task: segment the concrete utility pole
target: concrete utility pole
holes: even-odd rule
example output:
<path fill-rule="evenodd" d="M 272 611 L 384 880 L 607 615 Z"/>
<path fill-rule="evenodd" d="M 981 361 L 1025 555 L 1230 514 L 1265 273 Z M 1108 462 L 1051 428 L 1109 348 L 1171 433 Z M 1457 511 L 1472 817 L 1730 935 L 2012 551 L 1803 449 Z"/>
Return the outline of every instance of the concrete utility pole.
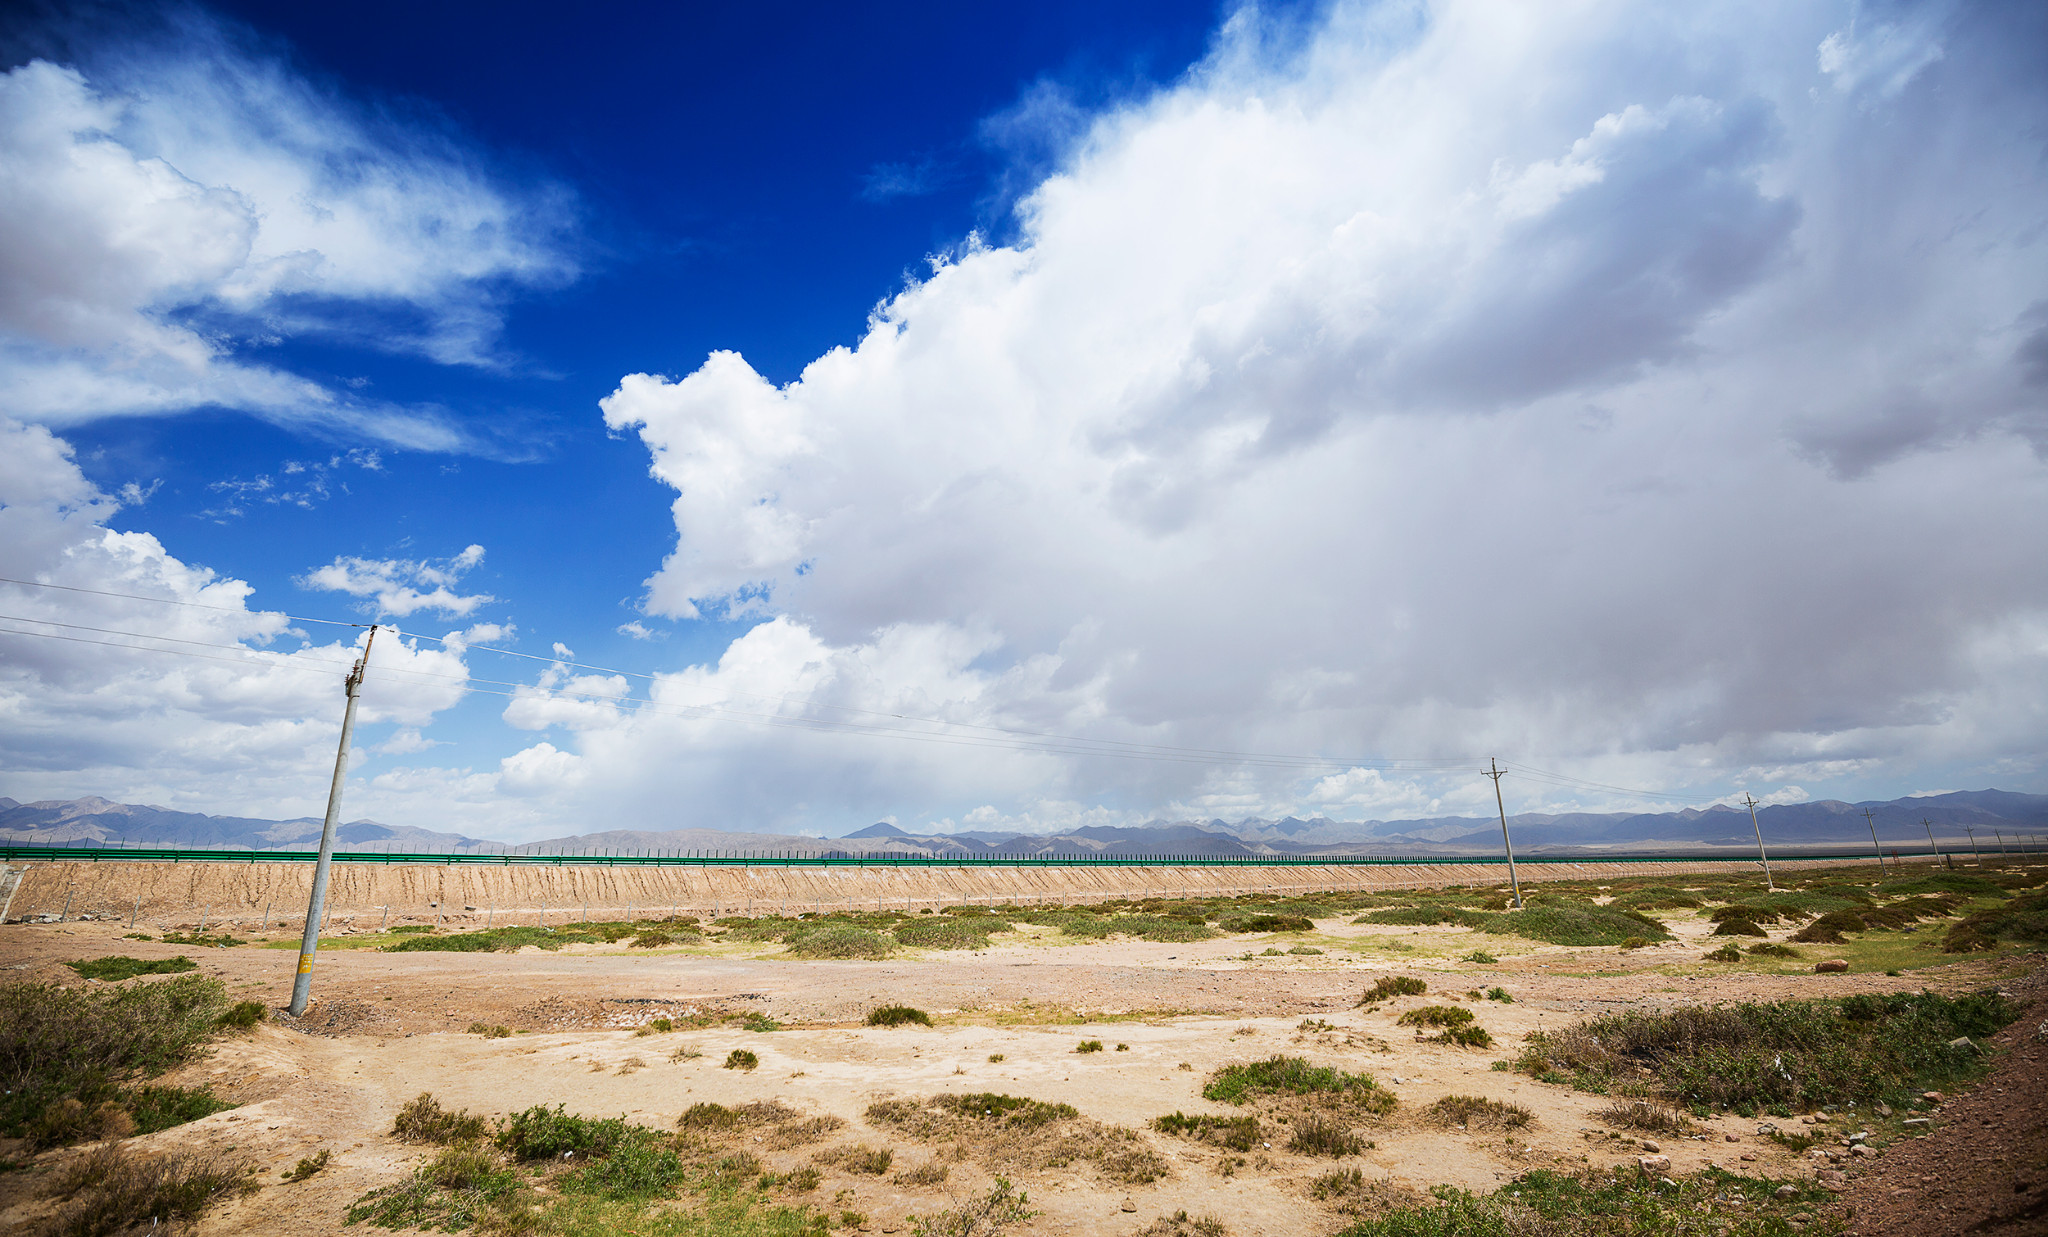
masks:
<path fill-rule="evenodd" d="M 292 996 L 288 1011 L 294 1017 L 302 1015 L 308 1002 L 320 926 L 324 918 L 325 900 L 357 701 L 377 627 L 372 624 L 361 655 L 345 681 L 346 703 L 337 756 L 316 866 Z"/>
<path fill-rule="evenodd" d="M 1930 847 L 1933 853 L 1935 863 L 1939 864 L 1942 858 L 1931 830 L 1931 823 L 1928 819 L 1923 817 L 1923 826 L 1926 830 L 1930 841 Z"/>
<path fill-rule="evenodd" d="M 1481 773 L 1492 778 L 1494 782 L 1507 860 L 1509 866 L 1514 905 L 1516 909 L 1523 909 L 1523 901 L 1519 889 L 1518 877 L 1504 810 L 1504 800 L 1501 793 L 1500 780 L 1505 771 L 1499 769 L 1496 760 L 1490 757 L 1490 769 Z"/>
<path fill-rule="evenodd" d="M 1752 817 L 1752 821 L 1757 840 L 1761 864 L 1766 875 L 1768 891 L 1775 892 L 1775 886 L 1769 866 L 1756 811 L 1758 803 L 1745 791 L 1745 803 Z"/>
<path fill-rule="evenodd" d="M 1973 854 L 1974 866 L 1982 867 L 1981 857 L 1974 836 L 1974 828 L 1969 826 L 1965 826 L 1970 841 Z"/>
<path fill-rule="evenodd" d="M 1872 836 L 1874 849 L 1880 866 L 1881 879 L 1888 875 L 1885 868 L 1883 854 L 1881 846 L 1878 842 L 1874 827 L 1874 814 L 1871 808 L 1866 807 L 1864 814 Z"/>

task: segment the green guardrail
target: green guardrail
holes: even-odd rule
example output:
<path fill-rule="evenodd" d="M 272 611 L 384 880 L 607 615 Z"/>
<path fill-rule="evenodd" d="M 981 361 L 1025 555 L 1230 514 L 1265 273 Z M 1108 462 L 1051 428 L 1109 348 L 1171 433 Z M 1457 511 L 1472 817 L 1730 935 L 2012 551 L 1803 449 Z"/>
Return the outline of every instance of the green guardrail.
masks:
<path fill-rule="evenodd" d="M 805 852 L 774 854 L 628 854 L 516 854 L 336 851 L 333 862 L 351 864 L 398 864 L 530 866 L 852 867 L 943 868 L 1004 867 L 1291 867 L 1459 865 L 1504 863 L 1502 856 L 1257 856 L 1046 854 L 1010 854 L 939 856 Z M 0 862 L 272 863 L 316 861 L 316 851 L 23 845 L 0 845 Z M 1755 866 L 1753 856 L 1677 852 L 1633 853 L 1622 854 L 1517 856 L 1522 865 L 1609 863 L 1713 862 Z M 1771 854 L 1774 861 L 1853 861 L 1873 859 L 1873 852 L 1812 852 L 1788 850 Z M 1902 849 L 1887 852 L 1886 859 L 1930 858 L 1935 853 Z"/>

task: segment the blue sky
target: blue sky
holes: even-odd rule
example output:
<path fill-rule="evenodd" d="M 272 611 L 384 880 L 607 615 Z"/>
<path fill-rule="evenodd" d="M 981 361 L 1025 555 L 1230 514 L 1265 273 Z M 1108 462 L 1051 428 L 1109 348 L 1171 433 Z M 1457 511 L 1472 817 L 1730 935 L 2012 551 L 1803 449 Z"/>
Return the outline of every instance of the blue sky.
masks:
<path fill-rule="evenodd" d="M 317 810 L 341 636 L 279 615 L 385 621 L 457 642 L 395 644 L 382 700 L 369 697 L 347 814 L 521 839 L 620 823 L 838 833 L 867 824 L 1047 828 L 1168 816 L 1323 814 L 1350 819 L 1484 810 L 1483 757 L 1517 761 L 1525 809 L 1874 796 L 1981 786 L 2041 790 L 2048 629 L 2048 278 L 2037 13 L 1970 4 L 1519 7 L 1452 0 L 1315 7 L 1036 6 L 1030 11 L 647 6 L 66 6 L 14 11 L 4 26 L 0 414 L 13 441 L 0 474 L 1 576 L 194 604 L 0 586 L 18 636 L 0 638 L 0 792 L 24 799 L 89 795 L 267 817 Z M 88 629 L 149 654 L 51 640 Z M 515 662 L 469 646 L 494 643 L 561 663 Z"/>

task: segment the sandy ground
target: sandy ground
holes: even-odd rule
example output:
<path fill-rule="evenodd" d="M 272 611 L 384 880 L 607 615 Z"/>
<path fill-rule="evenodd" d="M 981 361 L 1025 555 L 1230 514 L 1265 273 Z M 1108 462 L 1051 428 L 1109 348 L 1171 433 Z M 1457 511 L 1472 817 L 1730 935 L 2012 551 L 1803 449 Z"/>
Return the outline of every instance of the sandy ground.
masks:
<path fill-rule="evenodd" d="M 1908 989 L 1965 990 L 2008 981 L 2040 960 L 1958 961 L 1897 976 L 1733 973 L 1699 965 L 1707 923 L 1676 917 L 1679 942 L 1632 952 L 1562 949 L 1448 928 L 1406 929 L 1322 921 L 1311 938 L 1232 937 L 1180 945 L 1123 941 L 1056 946 L 1042 933 L 973 953 L 936 953 L 883 962 L 808 962 L 776 958 L 773 945 L 653 952 L 585 946 L 510 954 L 322 952 L 314 1006 L 297 1026 L 265 1025 L 168 1079 L 188 1085 L 207 1082 L 242 1106 L 145 1140 L 250 1158 L 270 1183 L 302 1156 L 330 1149 L 332 1166 L 303 1185 L 274 1185 L 205 1217 L 200 1233 L 342 1233 L 347 1203 L 402 1176 L 422 1155 L 388 1135 L 398 1107 L 425 1090 L 449 1106 L 498 1115 L 542 1103 L 669 1128 L 691 1103 L 773 1099 L 849 1123 L 826 1143 L 891 1147 L 900 1169 L 940 1153 L 864 1118 L 876 1098 L 992 1091 L 1075 1105 L 1089 1119 L 1139 1129 L 1172 1168 L 1147 1186 L 1121 1186 L 1088 1164 L 1011 1174 L 1041 1212 L 1029 1233 L 1130 1233 L 1161 1213 L 1211 1214 L 1244 1237 L 1336 1231 L 1348 1218 L 1309 1197 L 1308 1182 L 1335 1167 L 1354 1167 L 1399 1191 L 1450 1183 L 1480 1191 L 1533 1167 L 1633 1166 L 1641 1146 L 1614 1136 L 1593 1114 L 1608 1101 L 1493 1069 L 1531 1031 L 1617 1008 Z M 1150 1119 L 1166 1113 L 1234 1112 L 1199 1095 L 1212 1069 L 1279 1052 L 1374 1075 L 1401 1099 L 1393 1117 L 1360 1123 L 1374 1150 L 1339 1162 L 1258 1147 L 1239 1164 L 1215 1147 L 1149 1132 Z M 77 981 L 63 960 L 119 952 L 147 958 L 188 953 L 236 995 L 283 1003 L 296 957 L 290 948 L 197 949 L 121 939 L 125 924 L 0 926 L 0 963 L 12 977 Z M 870 1231 L 908 1232 L 906 1220 L 987 1188 L 992 1172 L 969 1157 L 941 1187 L 912 1187 L 832 1169 L 806 1201 L 865 1213 Z M 1757 1136 L 1755 1121 L 1704 1121 L 1696 1138 L 1662 1142 L 1678 1173 L 1716 1163 L 1733 1171 L 1812 1176 L 1815 1165 Z M 1516 1136 L 1434 1127 L 1421 1116 L 1428 1103 L 1454 1093 L 1522 1104 L 1536 1119 Z M 1486 1051 L 1424 1043 L 1395 1020 L 1404 1009 L 1452 998 L 1471 1008 L 1496 1040 Z M 634 1033 L 654 1016 L 765 1012 L 786 1029 L 750 1033 L 737 1023 L 655 1035 Z M 1431 993 L 1362 1011 L 1357 994 L 1377 975 L 1422 977 Z M 930 1011 L 938 1026 L 879 1029 L 859 1025 L 869 1008 L 899 1002 Z M 17 1183 L 25 1174 L 0 1175 L 0 1230 L 32 1213 Z M 1244 957 L 1305 938 L 1328 950 L 1322 956 Z M 777 1171 L 809 1163 L 811 1147 L 758 1153 Z M 752 1073 L 719 1067 L 735 1047 L 760 1056 Z M 475 1021 L 520 1032 L 497 1040 L 464 1032 Z M 1503 958 L 1490 966 L 1456 961 L 1481 945 Z M 1497 985 L 1515 999 L 1507 1004 L 1465 995 Z M 1105 1041 L 1102 1053 L 1074 1053 L 1083 1038 Z"/>

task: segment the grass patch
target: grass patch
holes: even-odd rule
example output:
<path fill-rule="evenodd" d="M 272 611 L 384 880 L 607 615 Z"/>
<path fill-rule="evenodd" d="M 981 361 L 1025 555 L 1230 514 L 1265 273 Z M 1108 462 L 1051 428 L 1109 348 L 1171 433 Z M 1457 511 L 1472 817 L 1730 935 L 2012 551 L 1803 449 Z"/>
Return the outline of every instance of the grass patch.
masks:
<path fill-rule="evenodd" d="M 1717 936 L 1733 936 L 1766 937 L 1769 933 L 1756 922 L 1745 919 L 1727 919 L 1718 923 L 1712 935 Z"/>
<path fill-rule="evenodd" d="M 896 950 L 897 944 L 894 938 L 863 928 L 847 926 L 827 926 L 816 930 L 792 935 L 787 941 L 790 956 L 815 959 L 858 959 L 873 960 L 886 958 Z"/>
<path fill-rule="evenodd" d="M 960 919 L 948 916 L 934 916 L 900 924 L 893 931 L 894 939 L 903 945 L 921 948 L 944 950 L 963 949 L 986 949 L 989 945 L 989 934 L 994 931 L 1007 930 L 1008 924 L 988 918 Z"/>
<path fill-rule="evenodd" d="M 1314 923 L 1308 916 L 1270 913 L 1260 914 L 1225 916 L 1218 921 L 1219 927 L 1226 932 L 1243 933 L 1305 932 L 1314 930 Z"/>
<path fill-rule="evenodd" d="M 65 964 L 84 978 L 109 982 L 117 982 L 143 975 L 176 974 L 197 970 L 197 964 L 181 954 L 171 959 L 143 960 L 117 954 L 90 960 L 73 961 Z"/>
<path fill-rule="evenodd" d="M 1432 1188 L 1432 1202 L 1394 1208 L 1342 1230 L 1338 1237 L 1518 1237 L 1527 1233 L 1549 1237 L 1686 1237 L 1700 1233 L 1727 1233 L 1734 1237 L 1786 1237 L 1798 1229 L 1788 1222 L 1796 1217 L 1804 1224 L 1835 1197 L 1810 1179 L 1780 1180 L 1739 1176 L 1714 1169 L 1667 1184 L 1658 1178 L 1637 1174 L 1576 1176 L 1541 1170 L 1522 1175 L 1487 1195 L 1475 1195 L 1446 1185 Z M 1777 1191 L 1785 1185 L 1791 1189 L 1782 1199 Z"/>
<path fill-rule="evenodd" d="M 750 1072 L 758 1067 L 759 1061 L 758 1056 L 751 1051 L 740 1049 L 730 1051 L 721 1068 L 734 1069 Z"/>
<path fill-rule="evenodd" d="M 1747 953 L 1753 956 L 1764 956 L 1797 959 L 1804 956 L 1796 950 L 1775 942 L 1766 942 L 1752 945 L 1747 949 Z"/>
<path fill-rule="evenodd" d="M 323 1148 L 315 1157 L 302 1157 L 293 1168 L 280 1173 L 282 1180 L 287 1183 L 297 1183 L 308 1179 L 324 1169 L 331 1160 L 331 1152 Z"/>
<path fill-rule="evenodd" d="M 1865 920 L 1855 911 L 1837 910 L 1824 913 L 1792 935 L 1790 939 L 1796 942 L 1837 944 L 1843 942 L 1845 932 L 1864 932 L 1867 927 Z"/>
<path fill-rule="evenodd" d="M 931 1020 L 928 1014 L 921 1010 L 901 1005 L 878 1008 L 870 1012 L 866 1019 L 866 1026 L 895 1026 L 915 1023 L 919 1025 L 930 1026 Z"/>
<path fill-rule="evenodd" d="M 1527 1108 L 1486 1098 L 1460 1095 L 1450 1095 L 1437 1100 L 1426 1111 L 1429 1118 L 1439 1124 L 1451 1126 L 1462 1126 L 1468 1129 L 1515 1129 L 1527 1126 L 1534 1116 Z"/>
<path fill-rule="evenodd" d="M 1703 955 L 1703 960 L 1712 962 L 1729 963 L 1738 963 L 1742 961 L 1744 956 L 1740 948 L 1734 942 L 1729 942 Z"/>
<path fill-rule="evenodd" d="M 1970 914 L 1951 927 L 1945 935 L 1942 946 L 1944 952 L 1963 953 L 1989 950 L 2006 940 L 2033 942 L 2048 941 L 2048 893 L 2032 893 L 2014 897 L 2003 906 Z"/>
<path fill-rule="evenodd" d="M 1463 956 L 1460 960 L 1466 962 L 1484 965 L 1496 964 L 1500 960 L 1495 956 L 1484 951 L 1476 950 Z"/>
<path fill-rule="evenodd" d="M 1617 1099 L 1595 1113 L 1597 1118 L 1611 1125 L 1650 1132 L 1677 1135 L 1689 1134 L 1693 1128 L 1692 1120 L 1684 1114 L 1663 1105 L 1642 1100 Z"/>
<path fill-rule="evenodd" d="M 1538 1077 L 1555 1076 L 1600 1094 L 1616 1080 L 1651 1084 L 1681 1104 L 1729 1105 L 1740 1111 L 1774 1106 L 1792 1108 L 1906 1097 L 1909 1092 L 1972 1078 L 1983 1069 L 1980 1053 L 1948 1046 L 1957 1036 L 1986 1037 L 2017 1018 L 2018 1009 L 1995 992 L 1952 998 L 1924 993 L 1688 1008 L 1662 1013 L 1618 1013 L 1578 1023 L 1559 1031 L 1534 1033 L 1524 1048 L 1517 1067 Z"/>
<path fill-rule="evenodd" d="M 1488 934 L 1515 935 L 1552 944 L 1578 947 L 1622 944 L 1634 938 L 1649 942 L 1673 939 L 1661 922 L 1638 911 L 1599 906 L 1546 905 L 1530 907 L 1521 911 L 1479 916 L 1473 926 Z"/>
<path fill-rule="evenodd" d="M 990 1193 L 930 1217 L 911 1216 L 913 1237 L 994 1237 L 1010 1226 L 1027 1223 L 1039 1213 L 1028 1208 L 1028 1194 L 1016 1190 L 1007 1179 L 998 1176 Z"/>
<path fill-rule="evenodd" d="M 1261 1130 L 1258 1118 L 1254 1116 L 1217 1116 L 1202 1114 L 1190 1116 L 1177 1111 L 1171 1114 L 1155 1118 L 1151 1126 L 1160 1133 L 1216 1144 L 1233 1151 L 1249 1151 L 1261 1143 Z"/>
<path fill-rule="evenodd" d="M 153 1118 L 139 1109 L 141 1094 L 133 1085 L 193 1058 L 220 1029 L 219 1018 L 229 1005 L 221 981 L 197 975 L 183 975 L 153 983 L 100 989 L 74 988 L 32 982 L 0 983 L 0 1104 L 0 1132 L 38 1142 L 71 1140 L 63 1131 L 87 1128 L 75 1114 L 95 1114 L 95 1129 L 111 1121 L 110 1104 L 138 1127 Z M 158 1097 L 196 1095 L 181 1089 L 159 1088 Z M 181 1101 L 174 1109 L 197 1105 Z"/>
<path fill-rule="evenodd" d="M 95 1149 L 57 1169 L 45 1185 L 45 1193 L 64 1201 L 35 1230 L 39 1237 L 92 1237 L 134 1231 L 148 1231 L 162 1221 L 192 1221 L 210 1206 L 253 1188 L 246 1163 L 196 1151 L 149 1158 L 118 1142 Z"/>
<path fill-rule="evenodd" d="M 1395 1097 L 1380 1087 L 1370 1074 L 1352 1074 L 1330 1066 L 1317 1066 L 1300 1057 L 1277 1055 L 1262 1061 L 1224 1066 L 1212 1073 L 1201 1094 L 1208 1100 L 1238 1105 L 1263 1095 L 1308 1095 L 1323 1094 L 1348 1099 L 1379 1115 L 1393 1110 Z"/>
<path fill-rule="evenodd" d="M 1397 1025 L 1448 1027 L 1459 1027 L 1469 1025 L 1475 1021 L 1475 1015 L 1469 1010 L 1459 1006 L 1431 1005 L 1403 1012 L 1396 1020 Z"/>
<path fill-rule="evenodd" d="M 1078 1054 L 1085 1054 L 1102 1052 L 1104 1047 L 1102 1040 L 1082 1040 L 1072 1051 Z"/>
<path fill-rule="evenodd" d="M 1339 1158 L 1362 1154 L 1371 1145 L 1346 1124 L 1322 1113 L 1309 1113 L 1293 1121 L 1287 1149 L 1300 1154 Z"/>

